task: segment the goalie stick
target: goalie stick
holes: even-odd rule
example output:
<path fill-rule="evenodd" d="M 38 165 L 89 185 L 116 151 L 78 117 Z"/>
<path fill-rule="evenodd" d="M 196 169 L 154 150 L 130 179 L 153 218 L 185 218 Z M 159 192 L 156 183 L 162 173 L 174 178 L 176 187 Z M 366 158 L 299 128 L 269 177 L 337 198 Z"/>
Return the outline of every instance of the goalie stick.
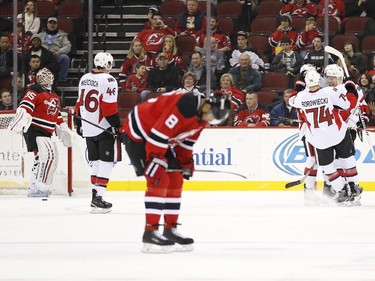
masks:
<path fill-rule="evenodd" d="M 324 50 L 329 53 L 334 55 L 340 59 L 342 63 L 342 67 L 344 71 L 347 78 L 349 78 L 350 75 L 349 74 L 344 58 L 341 52 L 334 48 L 330 46 L 325 46 Z"/>
<path fill-rule="evenodd" d="M 310 174 L 310 173 L 315 166 L 316 165 L 313 165 L 302 178 L 296 181 L 290 182 L 285 185 L 286 190 L 287 189 L 293 187 L 302 183 L 303 183 Z"/>
<path fill-rule="evenodd" d="M 247 179 L 247 177 L 238 173 L 225 171 L 213 170 L 198 170 L 200 169 L 193 171 L 195 172 L 200 172 L 217 173 L 224 173 L 238 176 L 242 178 Z M 190 174 L 190 170 L 188 169 L 167 169 L 167 172 L 181 172 L 183 174 L 187 172 L 189 174 Z"/>
<path fill-rule="evenodd" d="M 77 115 L 73 113 L 68 109 L 63 108 L 56 105 L 46 100 L 45 99 L 44 103 L 50 106 L 58 109 L 61 111 L 63 111 L 72 116 L 95 127 L 100 129 L 107 133 L 112 135 L 113 136 L 117 137 L 117 134 L 114 133 L 100 126 Z"/>

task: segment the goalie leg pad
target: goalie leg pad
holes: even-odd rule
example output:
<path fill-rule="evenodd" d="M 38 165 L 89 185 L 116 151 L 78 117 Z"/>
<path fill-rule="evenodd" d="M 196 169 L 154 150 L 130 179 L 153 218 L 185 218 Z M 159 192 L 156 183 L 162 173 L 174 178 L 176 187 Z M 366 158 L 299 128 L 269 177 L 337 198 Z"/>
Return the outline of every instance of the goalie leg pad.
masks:
<path fill-rule="evenodd" d="M 37 137 L 36 140 L 38 148 L 39 163 L 38 167 L 37 182 L 49 185 L 52 183 L 53 175 L 57 167 L 58 163 L 58 153 L 56 145 L 50 138 L 46 137 Z"/>

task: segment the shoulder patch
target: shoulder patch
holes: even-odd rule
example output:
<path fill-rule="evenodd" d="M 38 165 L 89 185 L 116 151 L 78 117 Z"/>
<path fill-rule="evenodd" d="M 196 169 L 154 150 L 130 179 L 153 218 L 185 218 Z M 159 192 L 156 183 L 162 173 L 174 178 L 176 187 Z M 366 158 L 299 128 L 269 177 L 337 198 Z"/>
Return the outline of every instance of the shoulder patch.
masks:
<path fill-rule="evenodd" d="M 106 80 L 108 80 L 108 82 L 114 82 L 116 80 L 112 77 L 110 77 Z"/>
<path fill-rule="evenodd" d="M 197 112 L 198 100 L 197 96 L 194 96 L 194 94 L 189 93 L 182 95 L 182 96 L 177 103 L 177 107 L 178 109 L 184 117 L 189 118 L 196 116 L 197 116 Z"/>

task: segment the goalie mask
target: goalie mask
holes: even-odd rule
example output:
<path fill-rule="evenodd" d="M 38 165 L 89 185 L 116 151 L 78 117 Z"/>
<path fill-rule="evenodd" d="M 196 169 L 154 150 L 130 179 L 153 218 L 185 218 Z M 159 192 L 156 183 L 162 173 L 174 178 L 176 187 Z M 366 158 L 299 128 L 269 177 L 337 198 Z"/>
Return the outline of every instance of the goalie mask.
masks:
<path fill-rule="evenodd" d="M 336 64 L 329 64 L 331 65 L 327 65 L 324 71 L 325 76 L 328 77 L 333 77 L 337 78 L 337 85 L 342 84 L 343 82 L 344 75 L 344 71 L 343 71 L 342 67 L 341 67 Z"/>
<path fill-rule="evenodd" d="M 104 52 L 101 52 L 97 53 L 94 59 L 94 64 L 96 68 L 104 68 L 108 70 L 108 71 L 111 70 L 114 65 L 114 61 L 112 56 L 110 53 Z"/>
<path fill-rule="evenodd" d="M 230 110 L 231 104 L 230 99 L 227 95 L 223 94 L 213 94 L 208 98 L 207 97 L 206 102 L 211 105 L 211 107 L 208 111 L 207 113 L 210 117 L 211 121 L 208 122 L 212 125 L 218 125 L 225 121 L 228 118 Z"/>
<path fill-rule="evenodd" d="M 48 69 L 47 68 L 43 68 L 39 70 L 36 75 L 36 82 L 43 87 L 49 90 L 51 90 L 53 85 L 54 77 L 53 73 Z"/>
<path fill-rule="evenodd" d="M 319 73 L 315 70 L 308 70 L 307 72 L 306 70 L 305 82 L 307 87 L 319 86 L 319 82 L 321 77 Z"/>

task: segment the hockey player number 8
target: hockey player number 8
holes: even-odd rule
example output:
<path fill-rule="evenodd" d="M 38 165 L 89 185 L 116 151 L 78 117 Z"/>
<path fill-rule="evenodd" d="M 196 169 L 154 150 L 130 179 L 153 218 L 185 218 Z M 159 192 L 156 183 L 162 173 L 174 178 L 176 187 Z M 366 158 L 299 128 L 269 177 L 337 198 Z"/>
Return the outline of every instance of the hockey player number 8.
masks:
<path fill-rule="evenodd" d="M 92 113 L 97 111 L 99 105 L 98 96 L 98 91 L 96 90 L 91 90 L 85 95 L 84 91 L 86 90 L 84 89 L 81 90 L 80 100 L 80 104 L 83 104 L 83 99 L 85 96 L 84 106 L 87 111 Z"/>
<path fill-rule="evenodd" d="M 334 117 L 333 115 L 329 110 L 329 109 L 324 106 L 320 106 L 322 107 L 306 109 L 306 114 L 311 113 L 313 114 L 314 128 L 318 128 L 320 123 L 327 122 L 329 127 L 331 124 L 332 126 Z"/>
<path fill-rule="evenodd" d="M 165 124 L 166 126 L 171 129 L 177 124 L 179 120 L 178 119 L 174 114 L 172 114 L 166 119 Z"/>

